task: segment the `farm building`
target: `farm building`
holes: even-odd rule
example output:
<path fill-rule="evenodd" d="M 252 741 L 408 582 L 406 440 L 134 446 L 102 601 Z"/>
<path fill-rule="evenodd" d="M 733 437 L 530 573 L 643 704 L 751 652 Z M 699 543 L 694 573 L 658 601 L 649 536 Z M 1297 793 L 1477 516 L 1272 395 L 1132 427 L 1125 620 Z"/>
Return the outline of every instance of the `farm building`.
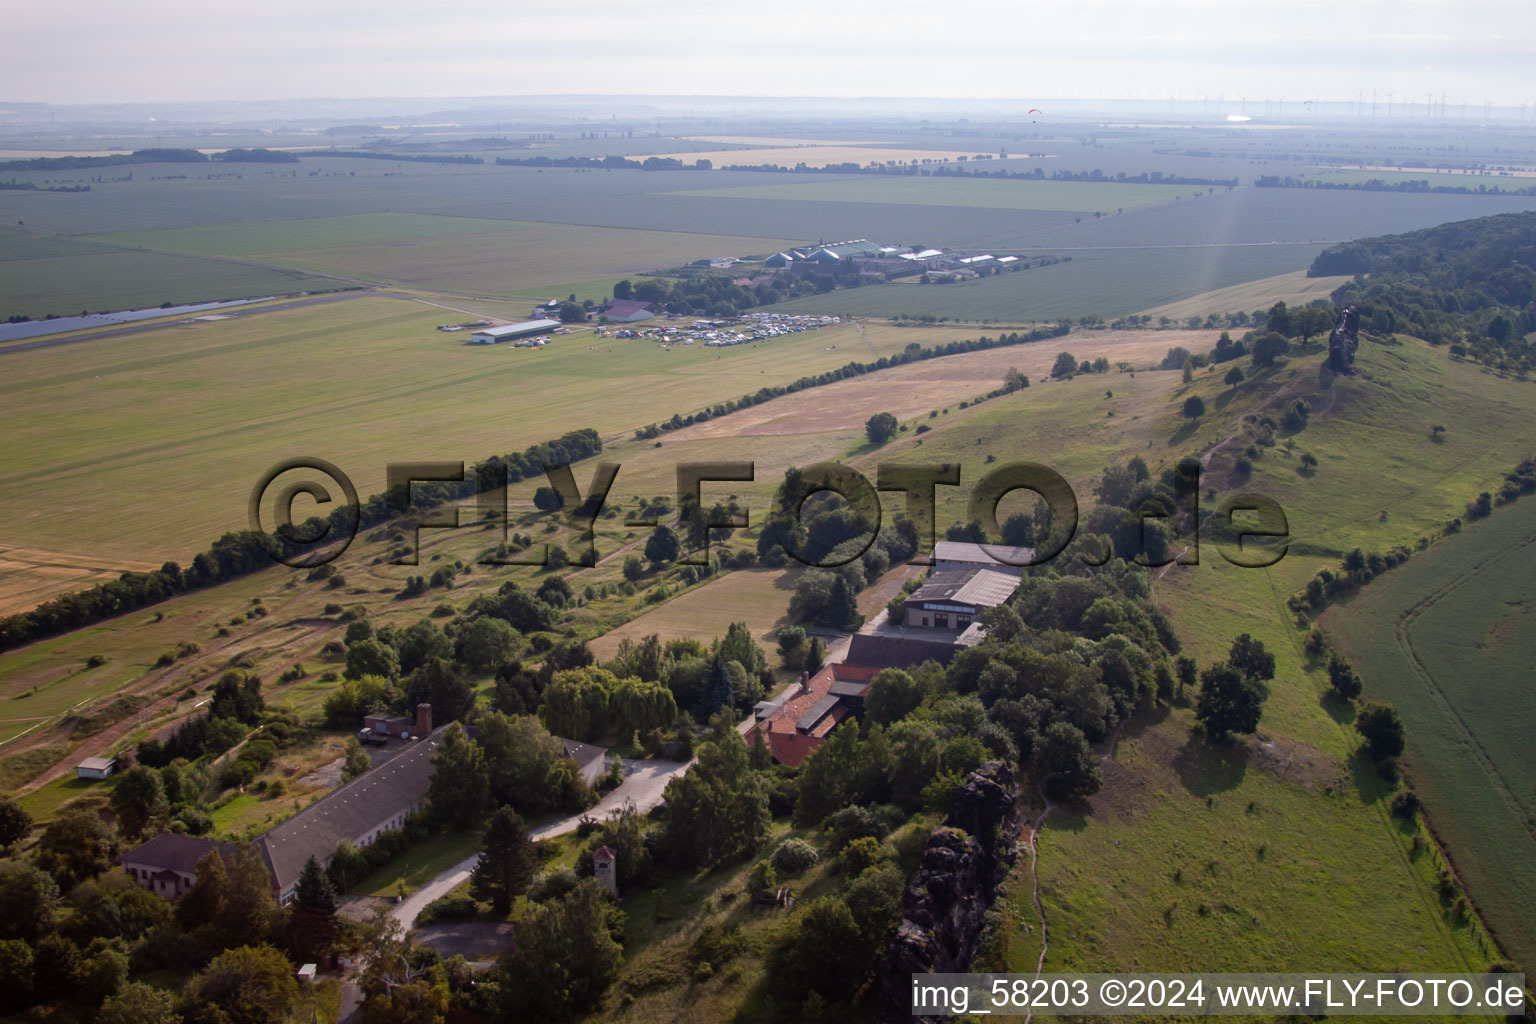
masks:
<path fill-rule="evenodd" d="M 118 862 L 132 879 L 162 898 L 173 899 L 190 889 L 196 879 L 196 865 L 206 854 L 216 850 L 227 865 L 233 860 L 236 847 L 230 843 L 166 832 L 121 855 Z"/>
<path fill-rule="evenodd" d="M 1019 577 L 989 569 L 966 569 L 932 573 L 927 582 L 906 598 L 904 626 L 946 629 L 958 634 L 972 624 L 983 610 L 1004 604 L 1019 587 Z"/>
<path fill-rule="evenodd" d="M 604 304 L 599 310 L 600 314 L 607 317 L 608 321 L 619 323 L 630 323 L 652 318 L 655 314 L 651 303 L 642 301 L 613 299 Z"/>
<path fill-rule="evenodd" d="M 788 252 L 779 252 L 767 258 L 764 262 L 764 266 L 772 268 L 781 268 L 788 267 L 798 259 Z"/>
<path fill-rule="evenodd" d="M 551 319 L 539 319 L 480 329 L 471 334 L 471 343 L 485 345 L 498 343 L 550 332 L 560 327 L 560 321 Z"/>
<path fill-rule="evenodd" d="M 847 258 L 856 257 L 864 257 L 873 258 L 881 255 L 881 248 L 863 239 L 849 241 L 820 246 L 806 257 L 808 261 L 824 265 L 838 263 Z"/>
<path fill-rule="evenodd" d="M 384 831 L 400 828 L 408 816 L 423 807 L 433 772 L 432 755 L 445 727 L 441 727 L 292 816 L 260 837 L 255 844 L 273 878 L 274 895 L 281 903 L 290 899 L 305 862 L 313 855 L 322 866 L 328 866 L 343 839 L 359 849 L 368 846 Z"/>
<path fill-rule="evenodd" d="M 892 622 L 884 610 L 853 637 L 847 657 L 852 664 L 885 667 L 908 667 L 931 659 L 945 665 L 958 651 L 977 645 L 986 634 L 978 619 L 982 611 L 1005 603 L 1018 590 L 1019 577 L 985 567 L 933 572 L 926 583 L 906 598 L 903 622 Z"/>
<path fill-rule="evenodd" d="M 108 757 L 88 757 L 77 765 L 77 778 L 82 779 L 98 780 L 107 778 L 112 775 L 116 767 L 116 759 Z"/>
<path fill-rule="evenodd" d="M 776 760 L 791 767 L 798 766 L 810 752 L 820 746 L 835 727 L 850 715 L 862 714 L 864 697 L 878 668 L 849 664 L 833 664 L 825 667 L 813 677 L 803 674 L 799 683 L 778 703 L 764 702 L 757 707 L 757 723 L 770 752 Z"/>
<path fill-rule="evenodd" d="M 984 545 L 967 542 L 940 541 L 935 544 L 932 559 L 934 573 L 980 569 L 986 569 L 1022 577 L 1024 564 L 1033 561 L 1035 553 L 1032 548 L 1001 545 Z"/>
<path fill-rule="evenodd" d="M 371 714 L 364 717 L 364 727 L 359 733 L 359 739 L 365 743 L 378 743 L 393 737 L 404 739 L 423 738 L 432 732 L 432 715 L 430 703 L 417 704 L 415 716 L 390 717 L 384 714 Z"/>

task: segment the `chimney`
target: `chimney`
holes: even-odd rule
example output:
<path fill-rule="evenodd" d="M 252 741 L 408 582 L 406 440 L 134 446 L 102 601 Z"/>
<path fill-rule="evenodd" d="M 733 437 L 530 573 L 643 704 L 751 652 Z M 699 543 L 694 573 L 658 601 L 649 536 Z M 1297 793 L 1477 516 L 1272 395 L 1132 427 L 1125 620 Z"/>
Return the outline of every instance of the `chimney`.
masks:
<path fill-rule="evenodd" d="M 430 703 L 421 703 L 416 706 L 416 720 L 415 731 L 418 737 L 424 737 L 430 734 L 432 730 L 432 711 Z"/>
<path fill-rule="evenodd" d="M 799 692 L 803 693 L 809 690 L 810 673 L 807 671 L 802 671 L 799 683 Z"/>

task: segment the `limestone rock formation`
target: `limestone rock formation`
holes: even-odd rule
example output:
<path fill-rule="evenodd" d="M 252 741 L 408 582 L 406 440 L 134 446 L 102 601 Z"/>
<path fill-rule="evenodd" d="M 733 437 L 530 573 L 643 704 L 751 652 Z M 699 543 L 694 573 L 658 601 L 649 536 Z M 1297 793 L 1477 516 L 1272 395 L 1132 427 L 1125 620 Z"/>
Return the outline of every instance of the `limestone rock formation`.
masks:
<path fill-rule="evenodd" d="M 905 894 L 901 922 L 880 967 L 879 1021 L 887 1022 L 910 1021 L 910 976 L 915 973 L 966 972 L 977 949 L 986 915 L 1014 859 L 1020 829 L 1015 805 L 1013 772 L 1004 762 L 987 762 L 971 774 L 957 795 L 954 806 L 945 823 L 930 834 L 917 872 Z"/>

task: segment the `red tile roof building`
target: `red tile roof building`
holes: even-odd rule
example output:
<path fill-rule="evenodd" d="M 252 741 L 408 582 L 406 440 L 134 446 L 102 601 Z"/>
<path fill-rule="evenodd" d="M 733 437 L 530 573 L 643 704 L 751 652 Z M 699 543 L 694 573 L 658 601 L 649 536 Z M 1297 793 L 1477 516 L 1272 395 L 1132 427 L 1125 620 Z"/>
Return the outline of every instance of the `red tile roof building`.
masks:
<path fill-rule="evenodd" d="M 833 729 L 860 706 L 878 667 L 835 664 L 824 667 L 814 678 L 803 676 L 780 704 L 761 710 L 758 725 L 770 752 L 777 761 L 792 767 L 798 766 L 812 750 L 821 745 Z"/>

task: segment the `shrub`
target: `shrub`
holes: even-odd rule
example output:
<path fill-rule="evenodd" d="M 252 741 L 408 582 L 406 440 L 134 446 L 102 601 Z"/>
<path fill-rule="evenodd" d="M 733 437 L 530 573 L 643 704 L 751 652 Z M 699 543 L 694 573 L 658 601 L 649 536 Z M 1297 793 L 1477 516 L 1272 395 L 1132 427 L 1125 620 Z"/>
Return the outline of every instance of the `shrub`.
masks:
<path fill-rule="evenodd" d="M 865 870 L 883 860 L 884 856 L 879 840 L 866 836 L 850 841 L 842 850 L 840 856 L 843 868 L 848 877 L 855 878 Z"/>
<path fill-rule="evenodd" d="M 528 898 L 534 902 L 546 902 L 559 899 L 577 887 L 579 880 L 575 872 L 568 868 L 562 868 L 538 876 L 528 894 Z"/>
<path fill-rule="evenodd" d="M 1400 818 L 1410 819 L 1417 813 L 1421 806 L 1421 801 L 1413 790 L 1402 790 L 1395 794 L 1391 802 L 1391 810 L 1393 815 Z"/>
<path fill-rule="evenodd" d="M 759 860 L 754 865 L 749 875 L 748 882 L 748 891 L 753 893 L 777 889 L 778 884 L 778 878 L 776 870 L 768 860 Z"/>
<path fill-rule="evenodd" d="M 787 876 L 800 874 L 816 864 L 820 858 L 815 848 L 802 840 L 788 839 L 779 844 L 770 855 L 769 860 L 774 869 L 781 875 Z"/>
<path fill-rule="evenodd" d="M 465 921 L 474 918 L 479 910 L 474 899 L 466 895 L 447 895 L 431 902 L 422 910 L 417 919 L 417 926 L 423 926 L 439 923 Z"/>

